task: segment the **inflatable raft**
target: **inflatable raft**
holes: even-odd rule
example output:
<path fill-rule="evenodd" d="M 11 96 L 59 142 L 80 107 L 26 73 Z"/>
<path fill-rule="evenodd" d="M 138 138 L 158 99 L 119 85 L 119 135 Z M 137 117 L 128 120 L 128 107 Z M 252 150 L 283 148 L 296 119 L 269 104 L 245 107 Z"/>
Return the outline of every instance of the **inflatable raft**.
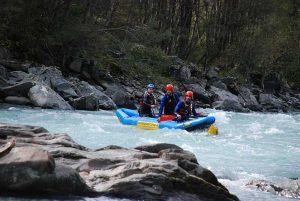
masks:
<path fill-rule="evenodd" d="M 195 118 L 191 118 L 188 120 L 181 122 L 173 121 L 171 120 L 158 122 L 158 118 L 142 117 L 141 118 L 136 110 L 121 108 L 116 110 L 116 114 L 122 124 L 130 125 L 135 126 L 138 128 L 153 130 L 165 128 L 176 129 L 182 129 L 190 131 L 198 129 L 203 129 L 207 128 L 215 122 L 215 118 L 212 116 L 203 117 Z"/>

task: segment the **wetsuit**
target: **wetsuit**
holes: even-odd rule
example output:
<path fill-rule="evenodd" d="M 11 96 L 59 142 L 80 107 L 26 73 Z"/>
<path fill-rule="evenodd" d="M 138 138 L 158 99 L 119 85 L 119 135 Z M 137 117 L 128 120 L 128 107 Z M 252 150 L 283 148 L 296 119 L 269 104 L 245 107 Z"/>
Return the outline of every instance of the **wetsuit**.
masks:
<path fill-rule="evenodd" d="M 174 114 L 174 110 L 177 104 L 180 100 L 177 94 L 175 93 L 173 93 L 169 95 L 167 94 L 165 94 L 162 99 L 160 105 L 159 115 L 165 114 L 166 115 L 172 115 Z"/>
<path fill-rule="evenodd" d="M 151 92 L 151 94 L 146 91 L 143 96 L 143 100 L 139 109 L 139 112 L 140 116 L 146 117 L 145 116 L 149 117 L 153 117 L 154 115 L 151 108 L 151 105 L 155 105 L 156 103 L 156 101 L 154 96 Z"/>

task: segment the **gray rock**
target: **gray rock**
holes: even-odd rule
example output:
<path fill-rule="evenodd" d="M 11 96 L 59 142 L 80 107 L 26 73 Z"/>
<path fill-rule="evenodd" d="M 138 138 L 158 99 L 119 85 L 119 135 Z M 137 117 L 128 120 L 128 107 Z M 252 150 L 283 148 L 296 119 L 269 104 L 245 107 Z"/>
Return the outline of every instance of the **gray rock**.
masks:
<path fill-rule="evenodd" d="M 10 96 L 6 96 L 8 97 L 5 97 L 4 101 L 11 104 L 22 105 L 31 105 L 31 101 L 28 98 L 24 97 Z"/>
<path fill-rule="evenodd" d="M 271 193 L 277 195 L 290 198 L 299 199 L 300 197 L 300 180 L 298 179 L 283 179 L 285 180 L 270 182 L 271 181 L 261 180 L 253 180 L 246 184 L 248 186 L 254 187 L 258 189 L 259 190 Z"/>
<path fill-rule="evenodd" d="M 204 103 L 209 104 L 211 104 L 212 94 L 205 90 L 206 89 L 199 84 L 184 84 L 185 89 L 186 91 L 189 90 L 193 91 L 194 95 L 194 97 L 196 100 L 200 100 Z"/>
<path fill-rule="evenodd" d="M 110 85 L 108 86 L 107 87 L 105 93 L 112 98 L 112 99 L 117 106 L 117 107 L 121 108 L 121 107 L 133 109 L 136 109 L 136 107 L 134 103 L 133 97 L 131 97 L 126 93 L 124 88 L 122 86 L 114 85 Z"/>
<path fill-rule="evenodd" d="M 263 81 L 264 91 L 267 94 L 278 94 L 280 91 L 282 86 L 280 78 L 278 74 L 274 72 L 271 72 L 266 75 Z"/>
<path fill-rule="evenodd" d="M 262 106 L 260 105 L 255 97 L 248 88 L 244 87 L 240 87 L 239 92 L 238 98 L 240 103 L 245 107 L 253 111 L 262 111 Z"/>
<path fill-rule="evenodd" d="M 37 84 L 36 86 L 32 87 L 29 91 L 28 95 L 33 105 L 44 108 L 60 109 L 67 110 L 71 110 L 72 108 L 69 104 L 69 103 L 65 101 L 62 97 L 50 88 L 48 86 L 44 85 Z"/>
<path fill-rule="evenodd" d="M 31 164 L 29 159 L 23 162 L 30 164 L 24 167 L 18 163 L 17 170 L 22 171 L 34 167 L 40 167 L 34 174 L 30 171 L 19 176 L 28 179 L 23 183 L 17 183 L 17 188 L 13 189 L 10 185 L 0 189 L 10 190 L 10 192 L 18 192 L 14 189 L 25 190 L 29 192 L 48 194 L 52 192 L 56 194 L 86 195 L 90 196 L 98 194 L 123 198 L 150 200 L 166 200 L 170 199 L 181 200 L 238 200 L 238 198 L 230 193 L 224 186 L 219 183 L 213 173 L 199 165 L 194 154 L 175 145 L 169 144 L 160 144 L 136 147 L 136 149 L 130 149 L 114 146 L 110 146 L 96 150 L 90 150 L 77 144 L 67 134 L 50 134 L 44 129 L 37 127 L 18 125 L 0 124 L 0 135 L 5 135 L 6 139 L 1 138 L 0 141 L 3 144 L 15 138 L 15 150 L 16 156 L 23 155 L 27 155 L 35 152 L 31 151 L 21 150 L 28 146 L 35 147 L 37 153 L 42 153 L 38 150 L 44 149 L 43 153 L 48 154 L 50 153 L 55 160 L 55 167 L 45 168 L 47 163 L 39 163 L 41 166 Z M 3 158 L 12 160 L 15 157 L 11 157 L 12 151 L 0 158 L 0 165 Z M 13 168 L 1 168 L 0 173 L 5 171 L 16 172 Z M 36 176 L 28 178 L 27 174 Z M 5 179 L 3 182 L 8 183 L 9 179 Z M 154 152 L 152 153 L 141 150 L 148 150 Z M 9 173 L 5 177 L 10 178 Z M 1 179 L 0 184 L 2 188 L 2 181 Z"/>
<path fill-rule="evenodd" d="M 8 73 L 6 69 L 7 68 L 4 68 L 1 64 L 0 66 L 0 87 L 4 87 L 9 86 L 9 84 L 7 80 L 8 78 Z"/>
<path fill-rule="evenodd" d="M 76 91 L 79 96 L 88 96 L 92 95 L 93 96 L 98 100 L 99 108 L 102 109 L 110 110 L 111 109 L 116 109 L 117 107 L 116 105 L 111 98 L 110 98 L 105 94 L 102 92 L 98 90 L 93 86 L 84 81 L 82 81 L 76 84 Z"/>
<path fill-rule="evenodd" d="M 29 62 L 22 62 L 14 60 L 12 60 L 0 59 L 0 64 L 13 71 L 23 71 L 27 72 L 29 67 L 30 67 L 31 63 Z"/>
<path fill-rule="evenodd" d="M 80 73 L 82 70 L 82 61 L 78 59 L 79 60 L 75 60 L 70 63 L 69 68 L 71 70 L 75 72 Z"/>
<path fill-rule="evenodd" d="M 30 81 L 25 81 L 27 82 L 22 82 L 12 86 L 5 87 L 0 89 L 0 97 L 13 96 L 27 97 L 27 95 L 29 91 L 34 85 L 34 83 Z"/>
<path fill-rule="evenodd" d="M 141 151 L 144 151 L 152 153 L 158 153 L 162 150 L 169 149 L 181 149 L 181 150 L 183 149 L 178 146 L 173 144 L 164 143 L 160 143 L 158 144 L 148 145 L 140 146 L 133 148 Z"/>
<path fill-rule="evenodd" d="M 93 95 L 86 95 L 88 96 L 83 96 L 79 98 L 74 99 L 70 99 L 70 101 L 69 101 L 73 108 L 79 110 L 87 110 L 94 111 L 99 110 L 99 106 L 98 99 Z"/>
<path fill-rule="evenodd" d="M 74 89 L 75 87 L 63 77 L 61 71 L 56 67 L 47 67 L 43 66 L 41 67 L 33 67 L 29 68 L 29 73 L 33 75 L 33 80 L 34 80 L 39 83 L 46 85 L 55 91 L 62 97 L 65 99 L 69 99 L 70 97 L 75 98 L 79 97 L 78 96 Z"/>
<path fill-rule="evenodd" d="M 36 180 L 43 176 L 43 175 L 53 173 L 54 168 L 55 164 L 53 157 L 47 152 L 39 148 L 31 146 L 27 146 L 23 147 L 17 147 L 13 148 L 10 152 L 1 158 L 0 163 L 0 175 L 1 179 L 0 183 L 1 189 L 11 190 L 18 191 L 28 188 L 34 180 Z"/>
<path fill-rule="evenodd" d="M 9 80 L 11 84 L 15 84 L 19 82 L 30 81 L 29 74 L 22 71 L 12 71 L 10 72 L 9 73 Z"/>
<path fill-rule="evenodd" d="M 220 110 L 228 111 L 241 112 L 250 112 L 250 110 L 246 108 L 243 108 L 243 107 L 237 100 L 233 99 L 224 99 L 226 100 L 218 101 L 214 102 L 213 105 L 214 108 Z"/>
<path fill-rule="evenodd" d="M 260 94 L 259 99 L 260 104 L 262 105 L 265 111 L 272 112 L 278 112 L 283 111 L 283 112 L 287 111 L 288 106 L 286 102 L 279 98 L 271 94 Z"/>
<path fill-rule="evenodd" d="M 219 68 L 215 67 L 212 67 L 208 68 L 208 69 L 206 73 L 206 78 L 210 80 L 213 79 L 219 79 Z"/>

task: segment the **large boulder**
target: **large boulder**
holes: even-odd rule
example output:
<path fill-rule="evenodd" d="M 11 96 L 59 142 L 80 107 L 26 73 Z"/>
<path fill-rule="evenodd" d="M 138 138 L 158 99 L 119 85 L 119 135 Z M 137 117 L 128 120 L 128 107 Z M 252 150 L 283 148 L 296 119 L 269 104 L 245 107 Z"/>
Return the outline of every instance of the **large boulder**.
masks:
<path fill-rule="evenodd" d="M 215 109 L 227 111 L 242 112 L 250 112 L 250 110 L 246 108 L 243 107 L 237 100 L 233 99 L 226 99 L 222 101 L 217 101 L 213 103 L 213 106 Z"/>
<path fill-rule="evenodd" d="M 286 112 L 288 107 L 288 104 L 284 101 L 281 99 L 277 97 L 272 94 L 268 94 L 262 93 L 261 95 L 260 93 L 259 100 L 260 104 L 262 105 L 265 111 L 272 112 Z"/>
<path fill-rule="evenodd" d="M 82 81 L 75 84 L 76 86 L 76 91 L 79 96 L 91 96 L 95 97 L 98 101 L 99 107 L 100 109 L 104 109 L 108 110 L 112 109 L 116 109 L 117 107 L 113 100 L 105 94 L 99 90 L 95 87 L 84 81 Z"/>
<path fill-rule="evenodd" d="M 50 162 L 48 167 L 45 159 L 36 164 L 32 164 L 30 159 L 24 160 L 24 164 L 28 163 L 28 165 L 22 169 L 13 169 L 11 164 L 0 169 L 0 176 L 2 172 L 5 179 L 0 181 L 0 186 L 5 192 L 12 193 L 20 192 L 26 188 L 26 193 L 31 192 L 35 194 L 40 193 L 44 195 L 50 195 L 48 193 L 70 195 L 85 195 L 92 196 L 96 194 L 124 198 L 146 200 L 166 200 L 170 199 L 179 200 L 223 200 L 227 201 L 238 200 L 238 198 L 230 193 L 217 179 L 213 173 L 205 168 L 200 166 L 194 154 L 175 145 L 169 144 L 159 144 L 142 146 L 131 149 L 114 146 L 109 146 L 95 150 L 91 150 L 77 144 L 67 134 L 49 134 L 45 129 L 38 127 L 19 125 L 0 124 L 0 145 L 14 139 L 15 141 L 15 149 L 8 143 L 0 151 L 0 165 L 3 158 L 13 160 L 12 153 L 16 154 L 16 156 L 28 155 L 35 156 L 34 153 L 40 154 L 51 155 L 54 159 L 56 164 Z M 20 184 L 12 187 L 9 179 L 12 172 L 17 172 L 26 172 L 21 175 L 17 174 L 18 178 L 25 178 L 26 182 Z M 22 167 L 21 162 L 15 167 Z M 25 147 L 32 147 L 25 151 Z M 4 181 L 7 185 L 3 189 Z M 38 170 L 32 172 L 35 167 Z M 32 150 L 34 146 L 35 151 Z"/>
<path fill-rule="evenodd" d="M 73 87 L 63 76 L 61 71 L 56 67 L 47 67 L 43 66 L 41 67 L 32 67 L 28 69 L 29 73 L 33 75 L 33 80 L 34 80 L 39 83 L 46 85 L 51 88 L 55 91 L 62 97 L 65 99 L 69 99 L 70 97 L 75 98 L 79 97 L 78 96 L 74 89 L 74 85 Z"/>
<path fill-rule="evenodd" d="M 46 85 L 37 84 L 36 86 L 32 87 L 29 91 L 28 95 L 33 105 L 44 108 L 58 109 L 69 110 L 73 109 L 69 104 L 68 102 L 67 102 L 58 94 L 49 87 Z"/>
<path fill-rule="evenodd" d="M 1 65 L 0 66 L 0 87 L 5 87 L 9 85 L 8 80 L 7 82 L 8 77 L 8 73 L 6 68 Z"/>
<path fill-rule="evenodd" d="M 7 103 L 19 105 L 31 105 L 31 101 L 26 97 L 9 96 L 8 96 L 4 98 L 4 101 Z"/>
<path fill-rule="evenodd" d="M 8 69 L 12 71 L 23 71 L 27 72 L 29 67 L 30 67 L 32 63 L 28 62 L 22 62 L 14 60 L 0 59 L 0 64 L 4 66 Z"/>
<path fill-rule="evenodd" d="M 175 199 L 188 199 L 189 195 L 194 195 L 194 200 L 238 200 L 238 198 L 228 192 L 226 188 L 218 183 L 215 178 L 208 176 L 206 169 L 199 166 L 195 157 L 192 153 L 179 149 L 162 149 L 159 153 L 150 155 L 150 159 L 145 153 L 132 150 L 116 149 L 105 149 L 97 152 L 98 156 L 102 158 L 89 160 L 81 165 L 77 169 L 90 187 L 99 193 L 123 198 L 157 200 L 165 200 L 171 197 Z M 208 183 L 209 180 L 214 181 L 214 183 Z"/>
<path fill-rule="evenodd" d="M 11 85 L 14 85 L 20 82 L 25 82 L 30 81 L 30 75 L 28 73 L 21 71 L 12 71 L 10 72 L 9 73 L 9 81 Z"/>
<path fill-rule="evenodd" d="M 281 82 L 280 78 L 278 74 L 274 72 L 270 72 L 264 77 L 263 84 L 264 92 L 267 94 L 278 94 L 280 92 L 281 88 Z"/>
<path fill-rule="evenodd" d="M 69 102 L 73 107 L 74 109 L 83 110 L 87 110 L 94 111 L 99 110 L 99 106 L 98 99 L 93 95 L 92 94 L 84 96 L 74 99 L 71 98 Z"/>
<path fill-rule="evenodd" d="M 244 87 L 240 87 L 238 91 L 239 91 L 239 93 L 238 98 L 240 103 L 245 107 L 253 111 L 262 111 L 262 107 L 258 102 L 256 98 L 248 88 Z"/>
<path fill-rule="evenodd" d="M 35 84 L 31 81 L 25 81 L 27 82 L 22 82 L 12 86 L 4 87 L 0 89 L 0 97 L 13 96 L 17 96 L 25 97 L 29 96 L 27 95 L 29 91 L 34 85 Z"/>
<path fill-rule="evenodd" d="M 122 86 L 114 85 L 109 85 L 106 89 L 105 94 L 106 94 L 111 97 L 114 102 L 119 108 L 123 107 L 125 108 L 136 109 L 136 106 L 135 106 L 133 97 L 131 97 L 126 93 L 124 88 Z"/>
<path fill-rule="evenodd" d="M 194 95 L 194 97 L 196 100 L 200 100 L 204 103 L 209 104 L 211 104 L 212 100 L 212 94 L 205 90 L 205 88 L 199 84 L 184 84 L 184 87 L 186 91 L 189 90 L 193 91 Z"/>
<path fill-rule="evenodd" d="M 29 146 L 23 147 L 15 147 L 7 154 L 0 159 L 0 175 L 1 179 L 0 184 L 2 190 L 4 189 L 9 190 L 20 191 L 28 188 L 35 180 L 40 178 L 46 174 L 50 174 L 54 172 L 55 163 L 53 157 L 47 152 L 37 147 Z"/>

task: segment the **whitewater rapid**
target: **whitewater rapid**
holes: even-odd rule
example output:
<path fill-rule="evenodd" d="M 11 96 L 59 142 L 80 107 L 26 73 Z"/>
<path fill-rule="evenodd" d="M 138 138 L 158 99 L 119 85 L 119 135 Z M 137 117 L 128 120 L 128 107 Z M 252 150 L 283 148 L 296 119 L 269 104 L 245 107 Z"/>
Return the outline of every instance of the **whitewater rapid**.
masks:
<path fill-rule="evenodd" d="M 109 145 L 116 145 L 128 148 L 146 144 L 161 143 L 170 143 L 175 144 L 194 153 L 202 166 L 212 170 L 222 184 L 224 184 L 230 191 L 238 196 L 242 200 L 271 200 L 286 201 L 292 199 L 279 196 L 266 192 L 259 191 L 252 187 L 245 185 L 253 180 L 263 180 L 272 181 L 285 180 L 291 178 L 300 178 L 300 114 L 283 114 L 241 113 L 228 112 L 213 110 L 202 110 L 216 117 L 216 124 L 219 129 L 219 136 L 214 136 L 208 135 L 205 131 L 189 132 L 182 130 L 161 129 L 161 130 L 150 131 L 138 129 L 120 124 L 117 118 L 112 111 L 99 111 L 95 112 L 79 111 L 65 111 L 25 108 L 20 108 L 8 106 L 0 108 L 0 122 L 11 123 L 25 124 L 41 126 L 53 133 L 67 133 L 78 143 L 90 148 L 100 148 Z M 78 198 L 78 200 L 86 200 L 90 201 L 101 200 L 121 200 L 101 197 L 99 198 Z M 27 198 L 6 198 L 3 200 L 27 200 Z M 53 200 L 49 198 L 45 200 Z"/>

